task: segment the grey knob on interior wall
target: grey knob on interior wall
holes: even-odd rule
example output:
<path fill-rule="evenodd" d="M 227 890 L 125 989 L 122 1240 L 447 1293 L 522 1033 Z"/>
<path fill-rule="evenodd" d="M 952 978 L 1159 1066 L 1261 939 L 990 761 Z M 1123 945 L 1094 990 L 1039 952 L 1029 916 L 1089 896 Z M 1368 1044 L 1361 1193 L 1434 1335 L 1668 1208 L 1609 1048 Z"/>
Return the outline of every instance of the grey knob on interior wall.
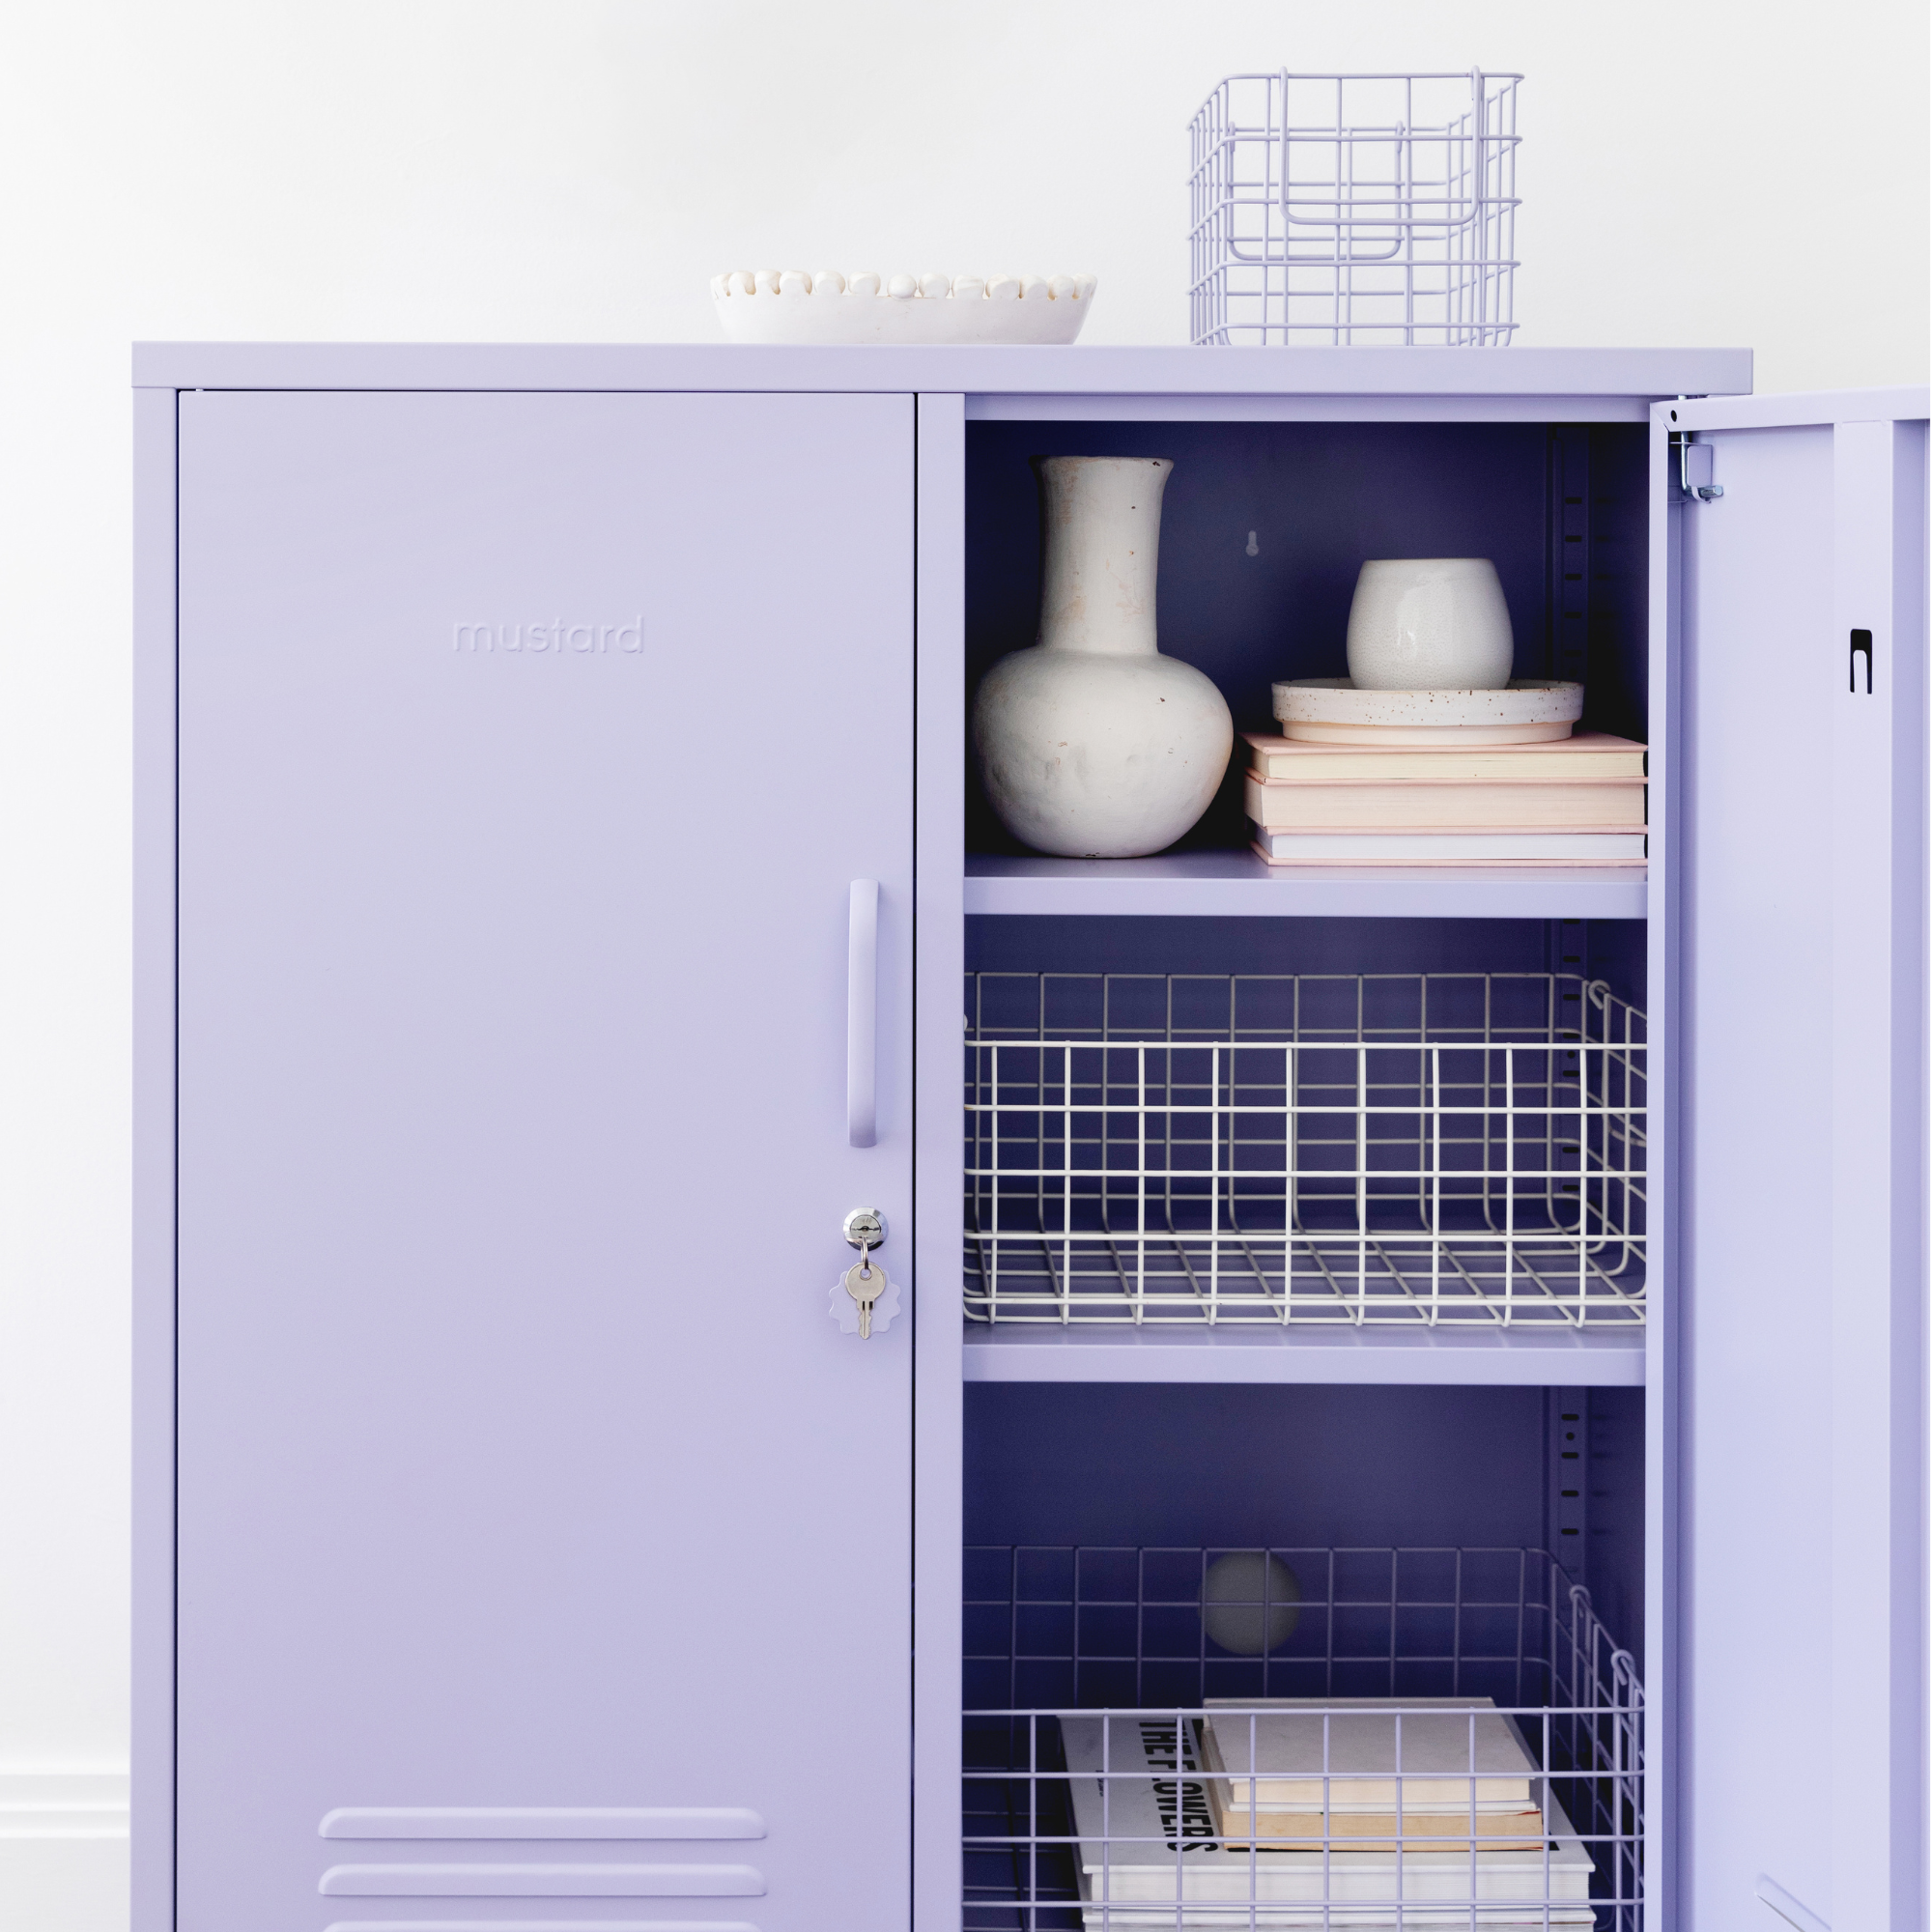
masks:
<path fill-rule="evenodd" d="M 1160 851 L 1193 827 L 1216 793 L 1232 753 L 1233 726 L 1229 708 L 1211 679 L 1157 649 L 1155 605 L 1161 499 L 1173 463 L 1163 458 L 1055 457 L 1036 460 L 1044 515 L 1040 620 L 1037 644 L 1001 659 L 981 682 L 974 712 L 974 743 L 987 798 L 1007 830 L 1038 851 L 1074 857 L 1131 857 Z"/>
<path fill-rule="evenodd" d="M 1203 1624 L 1208 1639 L 1224 1652 L 1248 1657 L 1267 1655 L 1287 1641 L 1298 1624 L 1302 1595 L 1295 1573 L 1278 1557 L 1262 1551 L 1234 1551 L 1217 1558 L 1205 1573 L 1202 1596 Z"/>

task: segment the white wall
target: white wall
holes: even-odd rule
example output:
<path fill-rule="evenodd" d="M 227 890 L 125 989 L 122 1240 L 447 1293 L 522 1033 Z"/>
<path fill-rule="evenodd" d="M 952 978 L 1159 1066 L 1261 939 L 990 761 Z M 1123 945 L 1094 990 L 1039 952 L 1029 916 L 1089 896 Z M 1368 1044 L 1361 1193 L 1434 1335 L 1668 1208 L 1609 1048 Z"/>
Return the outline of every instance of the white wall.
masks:
<path fill-rule="evenodd" d="M 0 18 L 0 1924 L 92 1932 L 116 1921 L 117 1845 L 47 1832 L 96 1832 L 126 1750 L 128 524 L 127 344 L 136 337 L 709 339 L 708 273 L 757 263 L 1090 270 L 1101 278 L 1089 341 L 1183 341 L 1186 120 L 1213 81 L 1235 70 L 1486 67 L 1522 70 L 1519 310 L 1526 343 L 1752 344 L 1766 389 L 1926 379 L 1926 21 L 1921 0 L 1844 0 L 1830 9 L 1744 0 L 1627 0 L 1607 8 L 1496 0 L 985 1 L 981 4 L 618 4 L 616 0 L 13 5 Z"/>

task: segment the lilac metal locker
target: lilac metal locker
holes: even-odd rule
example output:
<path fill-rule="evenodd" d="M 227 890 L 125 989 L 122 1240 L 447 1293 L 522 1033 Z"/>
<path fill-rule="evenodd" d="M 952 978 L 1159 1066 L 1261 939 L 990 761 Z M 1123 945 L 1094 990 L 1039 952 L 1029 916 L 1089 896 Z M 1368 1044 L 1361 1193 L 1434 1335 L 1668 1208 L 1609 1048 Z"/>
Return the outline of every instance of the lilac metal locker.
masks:
<path fill-rule="evenodd" d="M 864 1343 L 829 1317 L 853 1206 L 887 1213 L 889 1270 L 909 1255 L 913 402 L 905 396 L 187 392 L 180 398 L 178 1924 L 206 1932 L 489 1915 L 753 1918 L 767 1932 L 901 1925 L 907 1888 L 910 1320 Z M 876 1145 L 851 1145 L 846 1031 L 852 880 L 879 881 Z"/>
<path fill-rule="evenodd" d="M 270 347 L 144 351 L 142 487 L 181 528 L 143 518 L 142 891 L 136 1874 L 138 1931 L 506 1922 L 950 1928 L 959 1918 L 959 1237 L 956 994 L 965 911 L 1273 915 L 1288 904 L 1236 854 L 1182 855 L 1061 886 L 961 869 L 966 425 L 978 420 L 1652 423 L 1651 953 L 1655 1315 L 1646 1340 L 1647 1928 L 1910 1926 L 1923 1917 L 1924 394 L 1756 399 L 1733 352 L 895 352 Z M 911 1257 L 913 637 L 917 557 L 922 1324 L 914 1391 L 910 1313 L 865 1345 L 826 1318 L 848 1207 L 883 1208 L 895 1279 Z M 1303 1340 L 1291 1367 L 1243 1350 L 1243 1379 L 1566 1381 L 1504 1350 L 1375 1350 Z M 850 1145 L 848 894 L 880 880 L 878 1146 Z M 1340 880 L 1292 886 L 1294 914 L 1413 915 L 1414 884 Z M 1533 883 L 1429 881 L 1430 912 L 1540 918 Z M 1026 1353 L 1035 1379 L 1119 1379 L 1098 1337 Z M 175 980 L 174 573 L 180 571 L 179 988 Z M 582 1878 L 587 1867 L 682 1867 L 682 1876 Z"/>

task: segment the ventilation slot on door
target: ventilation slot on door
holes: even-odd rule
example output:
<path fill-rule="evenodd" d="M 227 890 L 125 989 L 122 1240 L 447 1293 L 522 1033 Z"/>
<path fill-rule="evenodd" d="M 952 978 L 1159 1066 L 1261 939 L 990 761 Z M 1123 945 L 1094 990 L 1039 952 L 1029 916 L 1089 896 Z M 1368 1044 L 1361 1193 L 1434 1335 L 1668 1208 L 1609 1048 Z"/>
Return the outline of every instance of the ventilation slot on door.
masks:
<path fill-rule="evenodd" d="M 1543 1550 L 1503 1548 L 1279 1549 L 967 1548 L 964 1932 L 1037 1927 L 1361 1927 L 1501 1932 L 1533 1926 L 1637 1932 L 1642 1919 L 1642 1695 L 1632 1656 L 1612 1643 L 1584 1591 Z M 1243 1585 L 1216 1590 L 1231 1565 Z"/>
<path fill-rule="evenodd" d="M 987 973 L 967 979 L 965 1078 L 967 1316 L 981 1322 L 1640 1325 L 1644 1319 L 1645 1018 L 1602 982 L 1552 974 L 1242 977 Z"/>

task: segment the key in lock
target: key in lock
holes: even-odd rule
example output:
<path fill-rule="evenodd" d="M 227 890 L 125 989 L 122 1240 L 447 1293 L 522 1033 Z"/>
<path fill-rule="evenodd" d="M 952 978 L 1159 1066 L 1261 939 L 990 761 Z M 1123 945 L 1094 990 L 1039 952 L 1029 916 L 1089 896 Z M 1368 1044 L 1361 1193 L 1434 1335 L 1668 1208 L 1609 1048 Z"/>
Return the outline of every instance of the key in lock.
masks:
<path fill-rule="evenodd" d="M 871 1264 L 868 1251 L 863 1250 L 861 1261 L 846 1271 L 843 1280 L 845 1289 L 858 1308 L 860 1338 L 870 1339 L 872 1308 L 889 1286 L 883 1266 Z"/>
<path fill-rule="evenodd" d="M 857 1332 L 862 1340 L 870 1340 L 876 1309 L 881 1331 L 897 1309 L 897 1293 L 874 1252 L 888 1237 L 885 1216 L 872 1207 L 850 1209 L 840 1226 L 844 1239 L 860 1251 L 860 1261 L 845 1271 L 833 1291 L 833 1314 L 842 1329 L 852 1333 L 852 1317 L 856 1314 Z M 841 1296 L 847 1304 L 841 1311 Z"/>

